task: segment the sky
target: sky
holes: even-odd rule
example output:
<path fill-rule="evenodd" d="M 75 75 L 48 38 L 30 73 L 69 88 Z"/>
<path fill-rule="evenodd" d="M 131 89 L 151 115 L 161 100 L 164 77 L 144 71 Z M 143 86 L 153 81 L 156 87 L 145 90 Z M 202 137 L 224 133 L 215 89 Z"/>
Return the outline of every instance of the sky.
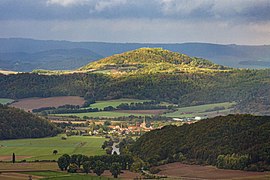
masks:
<path fill-rule="evenodd" d="M 270 44 L 270 0 L 0 0 L 0 38 L 17 37 L 50 40 L 91 41 L 114 42 L 136 42 L 159 43 L 206 42 L 224 44 L 237 44 L 256 45 Z"/>

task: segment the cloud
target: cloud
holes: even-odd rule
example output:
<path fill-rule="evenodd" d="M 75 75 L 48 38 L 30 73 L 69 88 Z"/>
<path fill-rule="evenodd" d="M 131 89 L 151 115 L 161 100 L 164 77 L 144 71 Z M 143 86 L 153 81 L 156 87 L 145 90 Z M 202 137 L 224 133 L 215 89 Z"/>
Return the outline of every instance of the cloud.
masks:
<path fill-rule="evenodd" d="M 87 0 L 47 0 L 47 5 L 60 5 L 65 7 L 73 5 L 83 5 L 89 1 Z"/>
<path fill-rule="evenodd" d="M 99 41 L 140 42 L 175 42 L 196 41 L 226 43 L 254 44 L 259 43 L 266 44 L 270 43 L 270 7 L 270 0 L 0 0 L 0 37 L 9 37 L 13 36 L 28 37 L 42 39 L 55 39 Z"/>

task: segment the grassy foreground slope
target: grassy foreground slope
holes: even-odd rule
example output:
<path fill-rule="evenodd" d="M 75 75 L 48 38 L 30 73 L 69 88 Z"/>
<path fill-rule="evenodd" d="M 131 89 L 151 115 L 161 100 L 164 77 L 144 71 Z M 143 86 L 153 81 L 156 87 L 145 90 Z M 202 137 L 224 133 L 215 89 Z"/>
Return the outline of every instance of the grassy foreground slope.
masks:
<path fill-rule="evenodd" d="M 55 137 L 43 138 L 26 139 L 12 140 L 4 140 L 0 141 L 0 145 L 3 145 L 0 149 L 0 158 L 6 156 L 11 156 L 14 152 L 20 159 L 33 160 L 57 160 L 61 155 L 66 154 L 83 154 L 89 156 L 97 155 L 101 155 L 105 154 L 105 149 L 104 151 L 101 147 L 106 138 L 99 137 L 79 136 L 71 136 L 64 140 L 61 139 L 62 135 L 59 135 Z M 52 154 L 54 149 L 58 151 L 57 155 Z"/>
<path fill-rule="evenodd" d="M 270 168 L 270 130 L 270 116 L 236 115 L 229 115 L 222 117 L 222 116 L 210 119 L 202 120 L 197 123 L 189 125 L 184 125 L 179 127 L 173 126 L 167 126 L 159 130 L 155 130 L 147 133 L 138 139 L 131 149 L 131 151 L 146 161 L 152 164 L 157 164 L 159 161 L 166 160 L 167 162 L 174 161 L 173 159 L 180 154 L 188 161 L 194 161 L 198 163 L 203 163 L 207 164 L 218 165 L 218 159 L 219 155 L 228 155 L 235 159 L 241 156 L 248 158 L 248 162 L 243 166 L 247 168 L 255 168 L 269 170 Z"/>

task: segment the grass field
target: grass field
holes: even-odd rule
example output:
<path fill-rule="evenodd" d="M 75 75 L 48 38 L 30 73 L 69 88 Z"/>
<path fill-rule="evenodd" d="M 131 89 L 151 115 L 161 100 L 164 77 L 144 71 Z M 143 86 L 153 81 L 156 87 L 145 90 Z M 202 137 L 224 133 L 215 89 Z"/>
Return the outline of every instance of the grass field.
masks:
<path fill-rule="evenodd" d="M 0 99 L 0 104 L 5 104 L 12 103 L 14 100 L 13 99 L 1 98 Z"/>
<path fill-rule="evenodd" d="M 9 140 L 4 140 L 0 141 L 0 160 L 2 156 L 3 160 L 5 160 L 5 157 L 10 156 L 11 158 L 12 153 L 15 153 L 17 157 L 21 156 L 21 159 L 32 160 L 56 160 L 60 156 L 65 153 L 70 154 L 84 154 L 89 156 L 92 155 L 100 155 L 105 154 L 105 151 L 100 147 L 106 139 L 101 137 L 79 136 L 72 136 L 67 138 L 67 140 L 62 140 L 60 134 L 59 136 L 46 138 L 29 139 Z M 53 155 L 53 149 L 58 151 L 58 155 Z"/>
<path fill-rule="evenodd" d="M 100 177 L 94 176 L 83 174 L 74 174 L 63 172 L 57 172 L 49 171 L 47 172 L 26 172 L 23 174 L 27 174 L 36 176 L 45 177 L 41 179 L 48 180 L 46 179 L 61 180 L 79 180 L 96 180 L 100 179 L 103 180 L 112 179 L 110 178 L 104 177 Z"/>
<path fill-rule="evenodd" d="M 151 114 L 146 114 L 130 113 L 126 113 L 111 111 L 103 111 L 101 112 L 95 112 L 83 113 L 79 113 L 63 114 L 53 114 L 51 115 L 58 116 L 76 116 L 82 118 L 85 116 L 90 117 L 94 117 L 92 118 L 99 117 L 113 117 L 118 118 L 116 117 L 131 116 L 131 115 L 138 116 L 151 116 Z"/>
<path fill-rule="evenodd" d="M 220 110 L 217 112 L 221 113 L 225 113 L 231 110 L 229 109 L 237 103 L 233 102 L 225 102 L 223 103 L 208 104 L 204 105 L 194 106 L 179 108 L 175 112 L 166 114 L 163 116 L 170 117 L 188 117 L 203 116 L 211 114 L 214 112 L 216 113 L 217 111 L 208 112 L 204 112 L 211 109 L 212 109 L 216 107 L 223 107 L 226 109 L 222 110 Z"/>
<path fill-rule="evenodd" d="M 98 101 L 95 103 L 90 105 L 91 108 L 97 108 L 103 110 L 105 106 L 106 107 L 111 106 L 115 108 L 119 105 L 123 103 L 128 103 L 128 104 L 132 103 L 145 102 L 150 100 L 146 100 L 132 99 L 117 99 L 115 100 L 110 100 L 102 101 Z"/>

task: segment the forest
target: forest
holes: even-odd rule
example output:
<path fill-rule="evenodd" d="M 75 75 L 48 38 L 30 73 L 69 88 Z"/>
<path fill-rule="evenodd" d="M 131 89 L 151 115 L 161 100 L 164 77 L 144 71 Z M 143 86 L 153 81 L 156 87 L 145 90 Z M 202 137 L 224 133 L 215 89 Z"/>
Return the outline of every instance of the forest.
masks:
<path fill-rule="evenodd" d="M 37 73 L 21 73 L 13 75 L 6 75 L 0 74 L 0 83 L 1 85 L 0 94 L 2 98 L 8 98 L 17 99 L 31 97 L 39 97 L 66 96 L 71 95 L 84 97 L 88 102 L 92 102 L 96 100 L 102 100 L 124 98 L 147 99 L 159 101 L 163 101 L 177 104 L 181 106 L 187 106 L 223 102 L 234 101 L 238 103 L 238 112 L 246 112 L 250 113 L 263 112 L 260 114 L 269 114 L 269 104 L 267 103 L 270 81 L 269 82 L 270 70 L 258 70 L 236 69 L 229 68 L 217 65 L 206 60 L 198 58 L 191 58 L 185 55 L 171 52 L 166 50 L 145 48 L 109 57 L 82 67 L 81 69 L 86 70 L 90 68 L 96 68 L 95 71 L 67 74 L 56 74 L 44 75 Z M 124 66 L 132 66 L 133 70 Z M 258 106 L 259 103 L 263 105 Z"/>
<path fill-rule="evenodd" d="M 7 107 L 0 104 L 0 140 L 9 139 L 33 138 L 36 138 L 54 136 L 61 132 L 62 131 L 53 124 L 44 119 L 42 119 L 30 113 L 14 108 Z"/>
<path fill-rule="evenodd" d="M 269 141 L 270 135 L 270 116 L 236 115 L 229 115 L 227 116 L 221 116 L 210 119 L 202 120 L 196 123 L 190 125 L 176 126 L 166 126 L 160 130 L 156 130 L 146 133 L 141 137 L 130 147 L 130 151 L 152 166 L 174 162 L 184 162 L 189 163 L 215 165 L 220 168 L 236 169 L 258 171 L 270 170 L 270 145 Z"/>

